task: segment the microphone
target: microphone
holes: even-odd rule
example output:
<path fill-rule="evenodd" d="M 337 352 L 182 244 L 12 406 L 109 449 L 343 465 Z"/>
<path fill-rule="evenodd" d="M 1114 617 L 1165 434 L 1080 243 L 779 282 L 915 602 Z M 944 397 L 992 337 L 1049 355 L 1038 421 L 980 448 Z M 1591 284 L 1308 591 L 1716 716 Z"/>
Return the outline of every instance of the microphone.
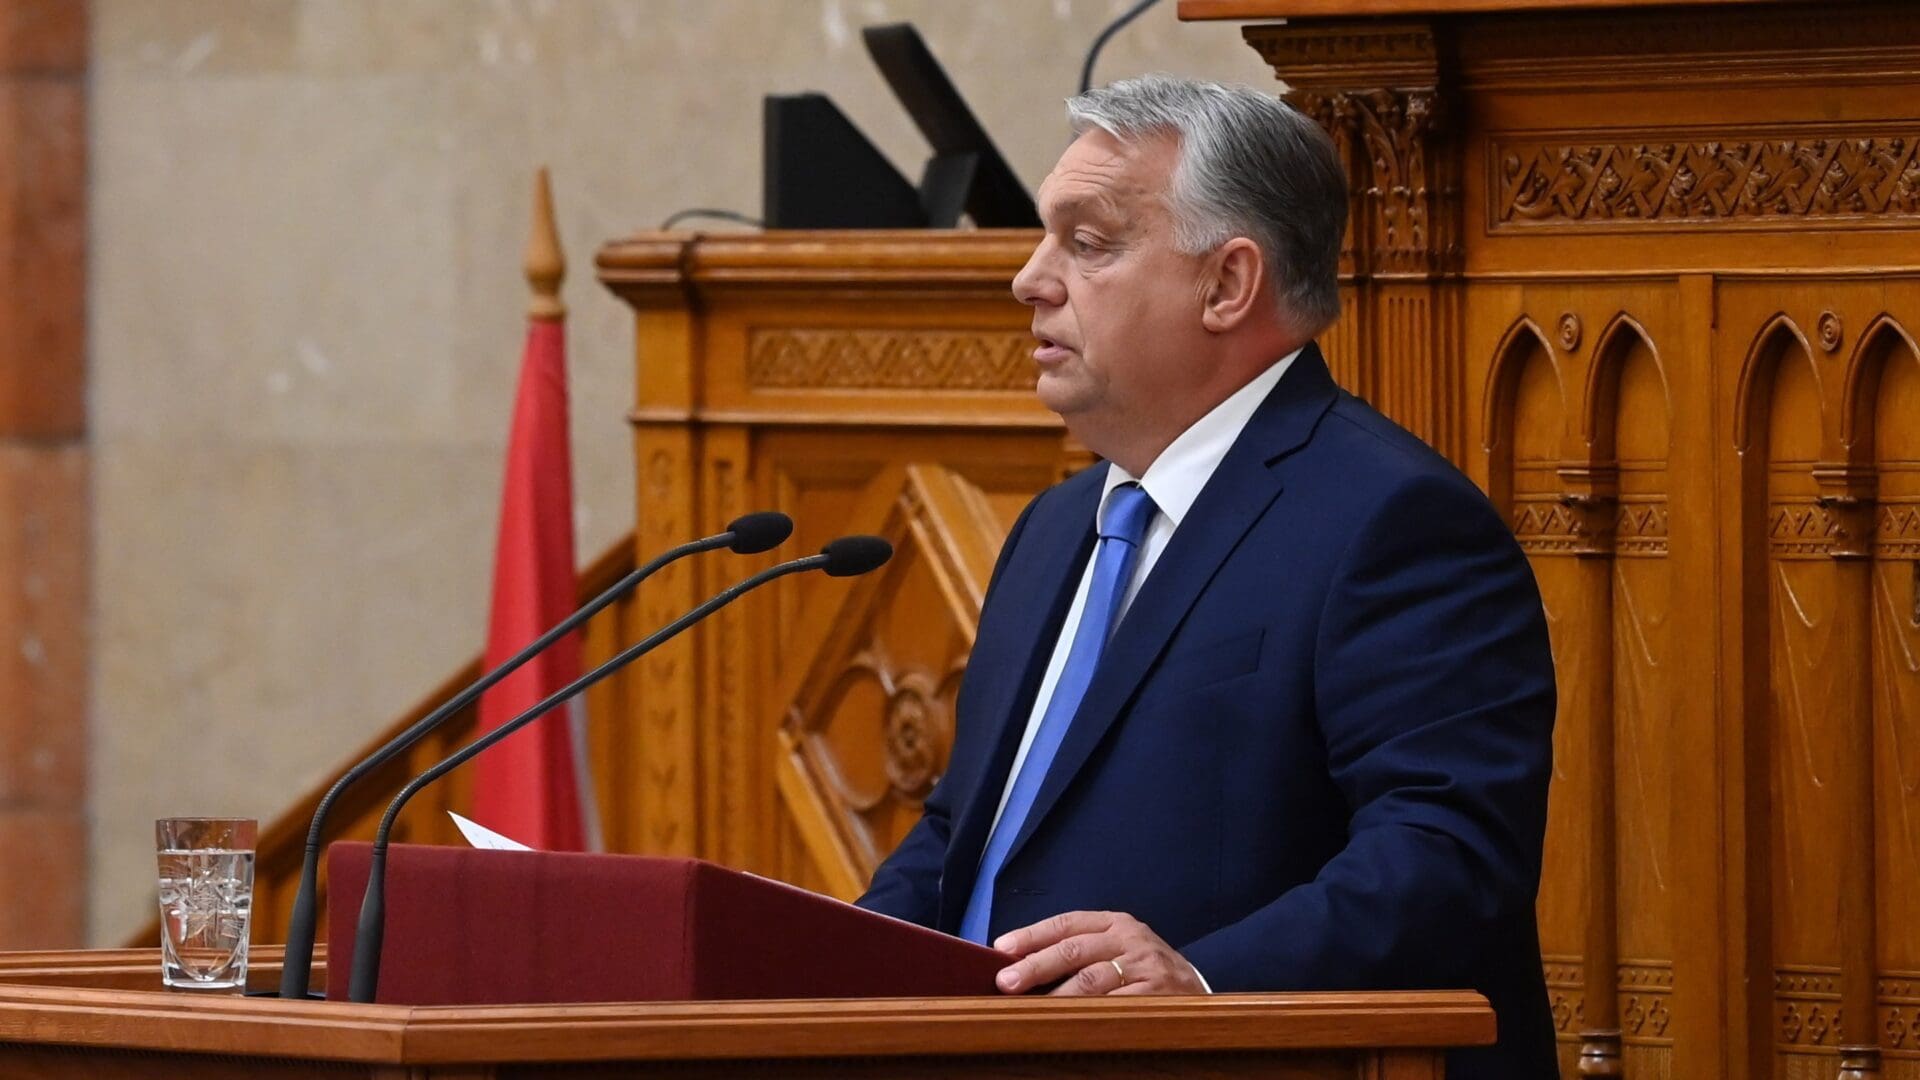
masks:
<path fill-rule="evenodd" d="M 377 832 L 356 933 L 349 988 L 350 1002 L 371 1003 L 377 985 L 384 928 L 384 877 L 390 832 L 401 810 L 415 794 L 461 764 L 687 629 L 743 594 L 782 576 L 818 569 L 835 578 L 862 575 L 884 564 L 893 554 L 889 542 L 874 536 L 847 536 L 829 542 L 819 554 L 783 563 L 754 574 L 717 594 L 507 722 L 473 740 L 405 785 L 388 806 Z"/>
<path fill-rule="evenodd" d="M 341 776 L 321 798 L 309 827 L 300 880 L 288 926 L 280 996 L 285 999 L 308 999 L 316 923 L 318 858 L 323 827 L 333 805 L 346 789 L 405 750 L 528 661 L 668 564 L 690 555 L 725 547 L 739 554 L 755 554 L 775 548 L 793 533 L 793 521 L 784 513 L 763 510 L 734 519 L 723 532 L 677 546 L 635 570 L 507 660 L 380 747 Z"/>

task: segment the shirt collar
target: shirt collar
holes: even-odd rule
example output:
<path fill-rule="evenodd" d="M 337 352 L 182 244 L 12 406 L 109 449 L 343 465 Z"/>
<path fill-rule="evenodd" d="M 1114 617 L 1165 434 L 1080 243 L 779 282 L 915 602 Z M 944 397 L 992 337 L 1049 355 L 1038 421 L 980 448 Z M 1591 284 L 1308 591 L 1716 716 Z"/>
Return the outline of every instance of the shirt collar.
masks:
<path fill-rule="evenodd" d="M 1107 496 L 1120 484 L 1138 481 L 1172 525 L 1177 528 L 1262 401 L 1267 397 L 1302 350 L 1296 349 L 1264 370 L 1185 430 L 1151 463 L 1143 475 L 1137 478 L 1117 464 L 1109 463 L 1100 506 L 1104 509 Z"/>

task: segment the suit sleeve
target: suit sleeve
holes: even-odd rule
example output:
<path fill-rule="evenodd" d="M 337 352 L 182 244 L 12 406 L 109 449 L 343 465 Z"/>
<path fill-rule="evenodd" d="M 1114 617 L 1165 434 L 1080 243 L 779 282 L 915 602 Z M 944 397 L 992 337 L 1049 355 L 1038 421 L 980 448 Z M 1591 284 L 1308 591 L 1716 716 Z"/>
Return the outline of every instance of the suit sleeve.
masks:
<path fill-rule="evenodd" d="M 922 816 L 901 843 L 879 866 L 867 891 L 855 902 L 857 906 L 925 926 L 934 926 L 939 918 L 940 882 L 951 834 L 954 803 L 962 797 L 944 775 L 924 801 Z M 995 588 L 1028 519 L 1043 494 L 1028 503 L 1014 523 L 1002 545 L 983 603 L 983 611 L 993 603 Z M 964 675 L 961 692 L 965 693 Z"/>
<path fill-rule="evenodd" d="M 1360 530 L 1332 581 L 1315 643 L 1314 697 L 1330 775 L 1351 811 L 1347 844 L 1312 880 L 1180 950 L 1219 991 L 1473 986 L 1478 949 L 1532 923 L 1544 830 L 1555 699 L 1552 663 L 1539 593 L 1525 558 L 1492 507 L 1462 478 L 1432 474 L 1400 484 Z"/>

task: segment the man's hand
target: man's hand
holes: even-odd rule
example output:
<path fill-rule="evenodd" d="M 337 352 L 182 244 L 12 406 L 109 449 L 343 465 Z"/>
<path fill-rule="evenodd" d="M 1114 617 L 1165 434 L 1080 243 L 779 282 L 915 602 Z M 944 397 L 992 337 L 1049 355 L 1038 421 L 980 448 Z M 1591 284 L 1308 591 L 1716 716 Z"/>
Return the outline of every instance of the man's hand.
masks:
<path fill-rule="evenodd" d="M 993 943 L 996 950 L 1023 957 L 997 974 L 996 983 L 1004 993 L 1017 994 L 1058 981 L 1051 995 L 1152 994 L 1204 994 L 1209 992 L 1192 965 L 1143 923 L 1126 913 L 1075 911 L 1061 914 L 1001 936 Z"/>

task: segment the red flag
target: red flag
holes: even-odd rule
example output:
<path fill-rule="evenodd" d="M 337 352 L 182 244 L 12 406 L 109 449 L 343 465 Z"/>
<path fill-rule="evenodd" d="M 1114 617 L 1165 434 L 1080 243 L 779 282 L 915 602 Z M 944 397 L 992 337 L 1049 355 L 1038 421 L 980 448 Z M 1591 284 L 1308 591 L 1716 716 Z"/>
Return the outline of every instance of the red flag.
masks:
<path fill-rule="evenodd" d="M 490 671 L 571 613 L 576 591 L 564 328 L 558 318 L 537 318 L 530 322 L 510 434 L 485 664 Z M 475 816 L 478 821 L 517 840 L 543 850 L 580 850 L 587 839 L 570 712 L 563 706 L 503 740 L 475 760 Z M 480 730 L 492 730 L 582 674 L 578 634 L 566 636 L 485 694 L 479 705 Z"/>

